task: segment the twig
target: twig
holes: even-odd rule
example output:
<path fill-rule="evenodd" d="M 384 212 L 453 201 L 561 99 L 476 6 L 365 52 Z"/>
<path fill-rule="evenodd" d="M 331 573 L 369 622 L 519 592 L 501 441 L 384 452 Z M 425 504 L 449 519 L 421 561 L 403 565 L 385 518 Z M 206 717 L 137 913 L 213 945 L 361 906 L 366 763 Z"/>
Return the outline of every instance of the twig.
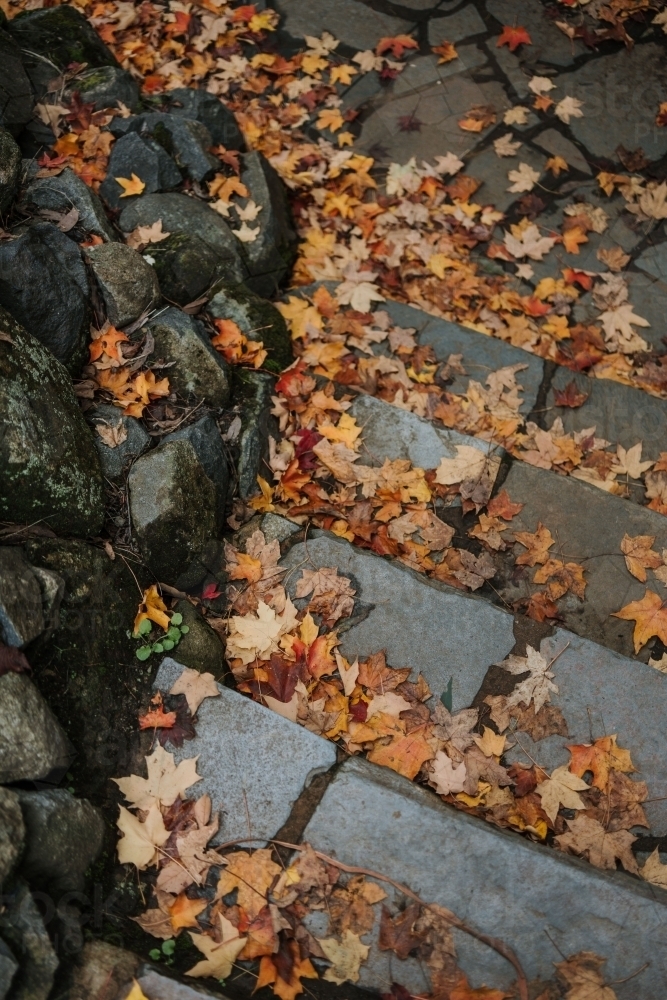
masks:
<path fill-rule="evenodd" d="M 513 950 L 501 940 L 476 930 L 447 909 L 445 918 L 456 928 L 485 944 L 504 958 L 512 965 L 516 973 L 519 1000 L 529 1000 L 528 982 L 519 960 Z M 347 865 L 330 856 L 318 851 L 313 852 L 321 860 L 349 874 L 361 874 L 388 883 L 404 895 L 411 898 L 422 906 L 443 916 L 443 908 L 428 903 L 406 886 L 379 872 L 362 867 Z M 307 850 L 305 846 L 274 839 L 270 839 L 270 843 L 300 852 Z M 217 852 L 251 840 L 260 840 L 260 838 L 239 838 L 216 846 Z"/>

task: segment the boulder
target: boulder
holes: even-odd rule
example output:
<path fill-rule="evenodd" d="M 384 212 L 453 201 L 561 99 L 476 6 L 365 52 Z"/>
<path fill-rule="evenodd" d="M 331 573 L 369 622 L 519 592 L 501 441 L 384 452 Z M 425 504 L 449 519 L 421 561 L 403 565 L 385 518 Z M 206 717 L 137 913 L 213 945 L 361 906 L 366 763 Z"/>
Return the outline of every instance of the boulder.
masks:
<path fill-rule="evenodd" d="M 244 249 L 222 217 L 205 203 L 195 198 L 179 193 L 143 195 L 123 210 L 119 220 L 120 229 L 127 234 L 140 225 L 147 226 L 161 220 L 163 231 L 173 234 L 183 233 L 199 237 L 217 256 L 222 275 L 229 281 L 242 282 L 247 274 Z"/>
<path fill-rule="evenodd" d="M 222 355 L 211 346 L 210 339 L 202 323 L 173 307 L 164 311 L 151 323 L 143 329 L 152 335 L 155 343 L 154 356 L 168 362 L 175 362 L 175 366 L 168 370 L 171 389 L 187 399 L 202 400 L 215 409 L 227 406 L 230 394 L 229 369 Z"/>
<path fill-rule="evenodd" d="M 8 130 L 0 127 L 0 214 L 4 215 L 9 208 L 17 192 L 21 170 L 21 150 Z"/>
<path fill-rule="evenodd" d="M 28 886 L 23 882 L 19 882 L 14 890 L 3 895 L 4 908 L 0 916 L 0 931 L 21 965 L 12 984 L 12 998 L 16 1000 L 47 1000 L 53 986 L 55 974 L 59 964 L 39 910 L 30 893 Z"/>
<path fill-rule="evenodd" d="M 71 759 L 70 748 L 66 737 L 58 722 L 33 683 L 26 674 L 10 672 L 0 677 L 0 783 L 10 783 L 20 781 L 46 779 L 53 771 L 63 776 Z"/>
<path fill-rule="evenodd" d="M 4 308 L 51 352 L 54 357 L 74 373 L 78 371 L 86 356 L 91 317 L 89 284 L 80 249 L 72 240 L 50 223 L 37 223 L 16 239 L 0 242 L 0 305 Z"/>
<path fill-rule="evenodd" d="M 114 119 L 110 125 L 110 129 L 116 136 L 138 133 L 143 137 L 149 137 L 165 149 L 176 162 L 183 173 L 194 181 L 201 183 L 220 169 L 220 161 L 208 151 L 213 144 L 211 135 L 207 128 L 199 121 L 177 115 L 160 112 L 147 112 L 136 116 Z"/>
<path fill-rule="evenodd" d="M 277 293 L 281 283 L 288 274 L 295 257 L 298 238 L 292 224 L 286 190 L 276 171 L 261 153 L 252 152 L 243 155 L 243 166 L 240 179 L 247 186 L 250 198 L 263 209 L 249 226 L 253 229 L 259 229 L 256 239 L 244 245 L 251 277 L 247 279 L 248 286 L 259 295 L 269 299 Z M 244 208 L 247 201 L 241 199 Z"/>
<path fill-rule="evenodd" d="M 182 615 L 184 624 L 189 627 L 189 632 L 181 638 L 176 651 L 179 663 L 202 672 L 210 672 L 218 679 L 223 676 L 226 670 L 224 647 L 217 633 L 206 621 L 199 612 L 189 601 L 181 600 L 176 605 L 174 610 Z"/>
<path fill-rule="evenodd" d="M 133 131 L 118 138 L 112 149 L 106 177 L 100 187 L 100 194 L 111 208 L 117 209 L 136 201 L 138 196 L 126 196 L 122 187 L 115 178 L 120 177 L 130 179 L 134 173 L 145 183 L 144 194 L 170 190 L 179 186 L 182 181 L 182 177 L 177 165 L 165 149 L 149 135 L 140 135 Z"/>
<path fill-rule="evenodd" d="M 107 108 L 117 108 L 119 102 L 134 112 L 139 111 L 140 103 L 139 87 L 131 74 L 117 66 L 108 65 L 85 70 L 76 76 L 72 83 L 67 87 L 64 93 L 65 100 L 71 100 L 74 93 L 78 92 L 83 103 L 92 103 L 97 111 Z"/>
<path fill-rule="evenodd" d="M 0 635 L 4 643 L 9 646 L 24 647 L 44 630 L 45 625 L 42 607 L 42 596 L 39 582 L 23 555 L 22 550 L 18 547 L 2 546 L 0 550 Z"/>
<path fill-rule="evenodd" d="M 104 512 L 101 468 L 91 433 L 78 407 L 67 371 L 38 340 L 19 326 L 4 310 L 0 310 L 0 332 L 5 335 L 0 341 L 0 518 L 13 522 L 28 524 L 45 519 L 53 530 L 78 535 L 97 534 L 102 526 Z"/>
<path fill-rule="evenodd" d="M 20 49 L 12 37 L 4 30 L 0 30 L 0 125 L 13 134 L 17 134 L 31 119 L 34 103 L 32 87 L 23 66 Z"/>
<path fill-rule="evenodd" d="M 23 64 L 38 97 L 46 92 L 49 83 L 58 75 L 54 67 L 63 70 L 72 63 L 85 63 L 90 68 L 118 65 L 113 55 L 84 16 L 73 6 L 64 5 L 22 12 L 8 23 L 7 30 L 22 50 Z"/>
<path fill-rule="evenodd" d="M 119 479 L 130 462 L 150 448 L 151 438 L 140 420 L 125 415 L 121 408 L 109 404 L 101 404 L 86 415 L 95 430 L 94 438 L 104 476 L 109 479 Z M 97 431 L 98 426 L 115 434 L 119 438 L 124 438 L 115 446 L 108 445 Z"/>
<path fill-rule="evenodd" d="M 17 793 L 9 789 L 0 786 L 0 888 L 4 885 L 7 879 L 14 869 L 23 849 L 25 830 L 22 812 Z M 2 955 L 0 951 L 0 985 L 2 982 Z M 0 996 L 2 991 L 0 987 Z"/>
<path fill-rule="evenodd" d="M 189 441 L 193 448 L 207 476 L 216 487 L 216 509 L 222 523 L 229 486 L 229 472 L 225 448 L 216 423 L 211 415 L 207 414 L 188 426 L 179 429 L 164 437 L 162 444 L 179 440 Z"/>
<path fill-rule="evenodd" d="M 128 478 L 130 511 L 133 527 L 146 563 L 158 580 L 180 587 L 196 585 L 206 574 L 205 560 L 217 533 L 215 486 L 207 476 L 190 442 L 181 440 L 164 444 L 138 459 L 133 465 Z"/>
<path fill-rule="evenodd" d="M 102 848 L 105 828 L 101 813 L 86 800 L 76 798 L 66 789 L 50 789 L 41 791 L 17 791 L 17 795 L 25 826 L 25 849 L 21 860 L 20 873 L 31 886 L 43 889 L 53 895 L 70 892 L 83 892 L 85 885 L 85 872 L 97 858 Z"/>
<path fill-rule="evenodd" d="M 154 260 L 154 267 L 162 294 L 167 300 L 183 306 L 195 301 L 213 285 L 220 275 L 220 261 L 215 251 L 197 235 L 180 232 L 171 234 L 167 239 L 151 244 L 147 251 Z"/>
<path fill-rule="evenodd" d="M 164 96 L 170 114 L 180 116 L 200 122 L 207 128 L 213 144 L 224 146 L 228 150 L 245 151 L 245 144 L 242 133 L 233 114 L 221 101 L 218 97 L 198 89 L 183 87 L 168 91 Z"/>
<path fill-rule="evenodd" d="M 0 1000 L 4 1000 L 8 994 L 18 968 L 18 964 L 11 951 L 2 939 L 0 939 Z"/>
<path fill-rule="evenodd" d="M 70 1000 L 111 1000 L 109 998 L 126 997 L 131 990 L 133 981 L 136 977 L 141 963 L 139 956 L 101 940 L 91 940 L 86 944 L 71 971 L 67 995 Z"/>
<path fill-rule="evenodd" d="M 66 213 L 74 207 L 78 210 L 79 217 L 75 228 L 86 234 L 96 234 L 106 241 L 116 241 L 118 238 L 108 221 L 99 197 L 69 168 L 65 168 L 58 176 L 39 178 L 32 181 L 25 192 L 23 200 L 27 207 L 34 210 Z"/>
<path fill-rule="evenodd" d="M 135 250 L 123 244 L 110 242 L 86 249 L 86 256 L 95 277 L 106 311 L 107 320 L 117 328 L 121 328 L 137 320 L 160 301 L 160 291 L 155 273 L 151 265 Z"/>
<path fill-rule="evenodd" d="M 243 369 L 237 371 L 239 382 L 239 395 L 242 401 L 242 426 L 238 441 L 239 453 L 237 464 L 238 487 L 240 498 L 247 499 L 259 491 L 257 480 L 258 474 L 265 478 L 268 469 L 269 451 L 269 436 L 278 437 L 277 423 L 271 412 L 273 405 L 271 398 L 274 390 L 275 379 L 267 373 Z"/>
<path fill-rule="evenodd" d="M 220 280 L 211 290 L 211 297 L 205 309 L 215 318 L 232 319 L 249 339 L 262 341 L 268 352 L 268 356 L 262 367 L 278 373 L 294 361 L 291 337 L 283 316 L 273 304 L 256 294 L 243 284 L 232 285 Z"/>

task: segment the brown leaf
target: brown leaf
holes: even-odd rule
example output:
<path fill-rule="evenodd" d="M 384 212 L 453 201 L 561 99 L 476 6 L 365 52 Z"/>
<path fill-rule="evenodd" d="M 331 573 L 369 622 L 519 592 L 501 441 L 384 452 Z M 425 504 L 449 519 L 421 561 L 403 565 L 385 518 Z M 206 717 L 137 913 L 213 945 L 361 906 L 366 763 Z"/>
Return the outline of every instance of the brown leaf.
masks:
<path fill-rule="evenodd" d="M 386 664 L 386 658 L 384 650 L 372 655 L 366 660 L 361 662 L 358 677 L 358 683 L 374 694 L 383 694 L 394 689 L 409 678 L 412 668 L 392 668 Z"/>
<path fill-rule="evenodd" d="M 418 932 L 415 929 L 415 924 L 420 916 L 421 908 L 419 903 L 414 902 L 407 906 L 406 909 L 392 917 L 389 910 L 383 905 L 381 919 L 378 944 L 381 950 L 392 950 L 398 958 L 404 960 L 426 939 L 428 932 L 425 928 Z"/>
<path fill-rule="evenodd" d="M 516 565 L 522 565 L 533 566 L 546 563 L 549 557 L 548 550 L 554 545 L 554 540 L 549 530 L 543 526 L 540 521 L 535 532 L 515 532 L 515 540 L 528 550 L 516 557 Z"/>
<path fill-rule="evenodd" d="M 560 850 L 584 856 L 595 866 L 602 869 L 616 869 L 617 859 L 627 871 L 638 874 L 638 866 L 630 847 L 637 838 L 624 829 L 610 834 L 598 821 L 583 815 L 567 821 L 568 832 L 555 837 L 555 843 Z"/>
<path fill-rule="evenodd" d="M 646 568 L 656 569 L 663 564 L 662 556 L 651 548 L 655 541 L 655 536 L 642 535 L 632 537 L 625 534 L 621 542 L 621 550 L 625 556 L 625 563 L 630 573 L 641 582 L 646 582 L 647 577 Z"/>
<path fill-rule="evenodd" d="M 574 408 L 581 407 L 587 399 L 589 394 L 584 392 L 579 389 L 573 378 L 563 390 L 555 389 L 554 394 L 554 401 L 556 406 Z"/>
<path fill-rule="evenodd" d="M 604 980 L 600 971 L 607 960 L 591 952 L 579 952 L 566 960 L 555 964 L 559 976 L 566 984 L 568 988 L 565 1000 L 616 1000 L 616 993 L 604 984 Z"/>

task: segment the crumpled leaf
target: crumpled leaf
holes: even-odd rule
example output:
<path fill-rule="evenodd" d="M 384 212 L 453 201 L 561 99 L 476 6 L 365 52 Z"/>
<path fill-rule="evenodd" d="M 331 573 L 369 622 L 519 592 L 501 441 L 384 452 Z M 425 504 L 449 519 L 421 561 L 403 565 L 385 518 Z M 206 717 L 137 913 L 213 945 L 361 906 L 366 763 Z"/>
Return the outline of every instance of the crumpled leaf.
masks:
<path fill-rule="evenodd" d="M 238 904 L 248 915 L 251 919 L 255 918 L 266 904 L 266 895 L 270 886 L 283 869 L 271 859 L 272 849 L 258 849 L 251 854 L 245 851 L 236 851 L 228 856 L 228 865 L 221 873 L 216 892 L 217 899 L 238 888 Z"/>
<path fill-rule="evenodd" d="M 637 838 L 624 829 L 610 834 L 598 821 L 585 816 L 579 816 L 572 820 L 566 820 L 569 831 L 554 838 L 555 843 L 560 850 L 586 856 L 595 867 L 616 870 L 616 860 L 620 861 L 624 868 L 634 874 L 638 874 L 638 866 L 630 847 Z"/>
<path fill-rule="evenodd" d="M 358 936 L 347 929 L 343 934 L 340 942 L 335 938 L 317 939 L 319 944 L 327 958 L 332 964 L 324 974 L 324 979 L 339 985 L 346 981 L 357 982 L 359 978 L 359 969 L 362 962 L 366 960 L 371 947 L 363 944 Z"/>

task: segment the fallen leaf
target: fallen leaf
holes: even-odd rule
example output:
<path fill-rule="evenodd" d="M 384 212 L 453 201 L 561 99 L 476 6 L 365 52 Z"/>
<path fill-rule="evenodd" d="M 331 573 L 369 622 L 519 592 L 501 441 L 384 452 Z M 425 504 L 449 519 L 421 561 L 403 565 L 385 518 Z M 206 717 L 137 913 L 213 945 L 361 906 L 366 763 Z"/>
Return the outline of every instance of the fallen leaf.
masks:
<path fill-rule="evenodd" d="M 119 185 L 123 188 L 123 192 L 120 196 L 121 198 L 138 195 L 142 194 L 145 188 L 145 183 L 135 174 L 133 172 L 130 179 L 119 177 L 114 178 Z"/>
<path fill-rule="evenodd" d="M 599 248 L 596 253 L 597 258 L 613 272 L 619 272 L 623 270 L 630 261 L 630 256 L 623 251 L 621 247 L 613 247 L 611 248 Z"/>
<path fill-rule="evenodd" d="M 290 631 L 296 622 L 296 610 L 288 597 L 283 613 L 279 615 L 260 599 L 256 612 L 250 612 L 244 616 L 232 616 L 230 623 L 230 630 L 227 640 L 227 655 L 231 658 L 239 658 L 245 665 L 257 658 L 267 660 L 272 652 L 278 652 L 277 638 Z"/>
<path fill-rule="evenodd" d="M 520 141 L 513 141 L 513 133 L 507 133 L 507 134 L 495 140 L 493 144 L 497 156 L 504 157 L 514 156 L 522 144 Z"/>
<path fill-rule="evenodd" d="M 517 124 L 521 125 L 527 123 L 529 114 L 529 109 L 523 106 L 516 106 L 504 112 L 503 121 L 506 124 Z"/>
<path fill-rule="evenodd" d="M 161 219 L 150 225 L 144 226 L 139 226 L 126 236 L 126 244 L 132 248 L 139 250 L 149 244 L 161 242 L 172 234 L 163 231 Z"/>
<path fill-rule="evenodd" d="M 452 485 L 468 479 L 475 479 L 481 476 L 487 461 L 487 455 L 479 449 L 468 445 L 456 445 L 456 458 L 442 458 L 435 474 L 435 482 L 444 485 Z"/>
<path fill-rule="evenodd" d="M 524 229 L 518 238 L 508 231 L 504 235 L 504 244 L 511 255 L 516 258 L 528 257 L 534 260 L 541 260 L 552 249 L 556 242 L 556 238 L 541 235 L 537 225 L 531 224 Z"/>
<path fill-rule="evenodd" d="M 655 541 L 655 536 L 642 535 L 632 537 L 625 534 L 621 542 L 621 550 L 624 554 L 626 566 L 631 574 L 642 582 L 646 582 L 647 577 L 646 568 L 656 569 L 663 564 L 662 556 L 651 548 Z"/>
<path fill-rule="evenodd" d="M 559 963 L 555 963 L 559 976 L 564 980 L 568 987 L 566 1000 L 617 1000 L 616 994 L 611 987 L 606 986 L 600 970 L 607 960 L 591 952 L 580 952 Z"/>
<path fill-rule="evenodd" d="M 159 625 L 163 630 L 167 631 L 170 626 L 170 620 L 166 612 L 167 608 L 158 591 L 157 585 L 153 584 L 143 592 L 143 596 L 136 616 L 134 621 L 133 632 L 137 634 L 142 621 L 149 620 Z"/>
<path fill-rule="evenodd" d="M 444 64 L 458 58 L 458 53 L 453 43 L 445 40 L 439 45 L 432 47 L 432 51 L 439 56 L 438 64 Z"/>
<path fill-rule="evenodd" d="M 389 51 L 395 59 L 401 59 L 406 49 L 418 49 L 418 41 L 405 34 L 389 37 L 382 37 L 378 43 L 375 50 L 377 55 L 383 55 Z"/>
<path fill-rule="evenodd" d="M 141 821 L 124 807 L 120 806 L 120 814 L 117 824 L 119 829 L 123 835 L 117 845 L 118 857 L 121 864 L 131 863 L 141 870 L 158 861 L 160 856 L 158 850 L 169 840 L 170 832 L 165 828 L 162 815 L 157 805 L 152 805 L 148 810 L 145 822 Z"/>
<path fill-rule="evenodd" d="M 561 172 L 569 170 L 569 166 L 567 162 L 563 157 L 556 155 L 548 159 L 545 165 L 545 170 L 549 170 L 555 177 L 559 176 Z"/>
<path fill-rule="evenodd" d="M 573 97 L 567 96 L 556 105 L 554 110 L 555 116 L 568 125 L 572 117 L 579 118 L 584 117 L 581 109 L 583 102 Z"/>
<path fill-rule="evenodd" d="M 566 386 L 565 389 L 554 389 L 554 402 L 556 406 L 572 408 L 579 408 L 588 399 L 589 393 L 584 392 L 578 388 L 577 384 L 573 378 Z"/>
<path fill-rule="evenodd" d="M 624 620 L 635 620 L 633 636 L 635 654 L 654 636 L 658 636 L 663 643 L 667 644 L 667 608 L 660 597 L 650 589 L 646 589 L 644 596 L 641 600 L 631 602 L 612 615 Z"/>
<path fill-rule="evenodd" d="M 627 871 L 638 874 L 638 866 L 630 847 L 637 838 L 624 829 L 610 834 L 598 821 L 585 816 L 579 816 L 572 820 L 567 820 L 568 832 L 555 837 L 554 841 L 558 849 L 586 856 L 591 864 L 602 869 L 616 869 L 617 858 Z"/>
<path fill-rule="evenodd" d="M 530 35 L 524 27 L 510 26 L 503 26 L 502 33 L 498 38 L 496 43 L 497 47 L 507 45 L 512 53 L 520 45 L 525 44 L 530 45 L 532 42 Z"/>
<path fill-rule="evenodd" d="M 139 984 L 136 980 L 133 980 L 133 985 L 129 992 L 123 1000 L 149 1000 L 145 996 Z"/>
<path fill-rule="evenodd" d="M 608 782 L 609 774 L 612 769 L 627 773 L 635 770 L 628 750 L 616 746 L 616 735 L 601 737 L 592 744 L 572 745 L 567 746 L 572 758 L 569 765 L 570 771 L 580 777 L 587 771 L 591 771 L 593 775 L 592 784 L 602 790 L 606 789 Z"/>
<path fill-rule="evenodd" d="M 478 988 L 471 987 L 464 973 L 460 973 L 457 983 L 449 992 L 448 1000 L 505 1000 L 515 995 L 498 989 L 483 986 Z"/>
<path fill-rule="evenodd" d="M 508 179 L 513 182 L 507 190 L 513 193 L 518 193 L 531 191 L 539 179 L 540 175 L 540 171 L 534 169 L 528 164 L 521 162 L 516 170 L 510 170 L 508 173 Z"/>
<path fill-rule="evenodd" d="M 455 765 L 451 758 L 445 752 L 438 750 L 429 770 L 429 783 L 441 795 L 457 794 L 463 790 L 466 780 L 466 770 L 465 763 L 461 762 Z"/>
<path fill-rule="evenodd" d="M 282 1000 L 294 1000 L 297 995 L 303 992 L 304 988 L 301 982 L 301 978 L 318 978 L 318 974 L 308 958 L 302 959 L 297 941 L 291 940 L 282 945 L 277 956 L 263 956 L 260 961 L 260 972 L 255 988 L 255 992 L 264 986 L 273 984 L 274 994 Z M 289 975 L 289 980 L 282 979 L 282 975 Z"/>
<path fill-rule="evenodd" d="M 140 730 L 151 728 L 171 728 L 175 725 L 177 717 L 175 712 L 165 712 L 162 703 L 157 708 L 150 710 L 143 716 L 139 716 L 139 722 Z"/>
<path fill-rule="evenodd" d="M 581 600 L 584 599 L 586 584 L 584 577 L 584 569 L 581 565 L 574 562 L 564 563 L 560 560 L 550 558 L 534 573 L 533 582 L 540 584 L 547 583 L 546 593 L 552 601 L 556 601 L 570 590 Z"/>
<path fill-rule="evenodd" d="M 267 903 L 266 897 L 269 888 L 283 869 L 271 859 L 272 849 L 258 849 L 251 854 L 245 851 L 238 851 L 228 855 L 228 865 L 221 873 L 216 892 L 216 899 L 221 897 L 238 888 L 238 904 L 253 920 Z"/>
<path fill-rule="evenodd" d="M 197 978 L 211 977 L 219 980 L 226 980 L 230 975 L 235 961 L 247 942 L 247 937 L 240 937 L 237 929 L 221 915 L 219 917 L 222 929 L 222 942 L 218 943 L 211 937 L 207 935 L 190 933 L 191 941 L 199 951 L 205 956 L 205 960 L 199 962 L 191 969 L 187 971 L 185 975 Z"/>
<path fill-rule="evenodd" d="M 391 768 L 406 777 L 414 779 L 424 763 L 434 757 L 435 753 L 428 740 L 425 730 L 421 728 L 403 736 L 399 736 L 385 746 L 375 746 L 368 755 L 368 759 L 374 763 Z"/>
<path fill-rule="evenodd" d="M 173 695 L 181 694 L 185 696 L 190 712 L 194 715 L 204 699 L 210 697 L 218 697 L 220 693 L 214 677 L 209 673 L 201 673 L 197 670 L 186 667 L 172 687 L 169 693 Z"/>
<path fill-rule="evenodd" d="M 340 943 L 335 938 L 317 939 L 320 946 L 326 957 L 332 964 L 324 974 L 324 979 L 339 985 L 346 981 L 357 982 L 359 978 L 359 969 L 362 962 L 366 960 L 371 947 L 361 943 L 360 938 L 347 929 L 343 934 Z"/>
<path fill-rule="evenodd" d="M 639 875 L 647 882 L 667 888 L 667 865 L 661 863 L 660 858 L 659 849 L 657 846 L 639 870 Z"/>
<path fill-rule="evenodd" d="M 610 469 L 618 475 L 627 475 L 634 479 L 639 479 L 644 471 L 650 468 L 654 463 L 650 461 L 641 462 L 642 443 L 640 442 L 626 450 L 619 443 L 617 446 L 617 460 Z"/>
<path fill-rule="evenodd" d="M 509 521 L 523 509 L 524 504 L 512 502 L 506 490 L 502 489 L 487 505 L 488 515 L 492 517 L 499 517 Z"/>
<path fill-rule="evenodd" d="M 127 440 L 128 434 L 125 424 L 120 418 L 116 424 L 108 423 L 105 421 L 99 421 L 95 423 L 95 430 L 105 445 L 110 448 L 116 448 Z"/>
<path fill-rule="evenodd" d="M 138 809 L 145 811 L 159 803 L 168 806 L 173 804 L 177 797 L 183 797 L 185 790 L 202 778 L 196 772 L 197 758 L 183 760 L 176 767 L 173 755 L 158 745 L 152 755 L 146 757 L 148 779 L 136 775 L 112 779 L 118 786 L 126 799 Z"/>
<path fill-rule="evenodd" d="M 415 926 L 418 922 L 421 915 L 421 907 L 419 903 L 415 902 L 408 904 L 405 909 L 392 916 L 389 910 L 384 905 L 382 908 L 378 941 L 378 945 L 381 950 L 392 950 L 400 960 L 406 961 L 411 953 L 423 943 L 428 933 L 426 929 L 417 930 Z"/>
<path fill-rule="evenodd" d="M 511 654 L 503 661 L 497 665 L 515 675 L 522 674 L 528 672 L 529 676 L 519 683 L 507 698 L 507 706 L 517 705 L 523 702 L 527 706 L 534 702 L 535 712 L 539 712 L 542 707 L 550 698 L 550 691 L 558 693 L 558 688 L 552 681 L 554 674 L 549 668 L 549 664 L 545 658 L 531 646 L 527 644 L 525 657 L 518 656 Z"/>
<path fill-rule="evenodd" d="M 570 772 L 567 764 L 555 769 L 549 778 L 537 785 L 536 792 L 541 798 L 542 807 L 551 821 L 554 822 L 561 806 L 570 809 L 585 809 L 586 805 L 578 794 L 579 791 L 588 790 L 590 786 L 580 778 Z"/>
<path fill-rule="evenodd" d="M 504 735 L 495 733 L 490 727 L 483 726 L 483 737 L 475 736 L 474 740 L 485 756 L 493 756 L 500 757 L 504 751 L 506 739 Z"/>
<path fill-rule="evenodd" d="M 535 532 L 515 532 L 515 540 L 527 549 L 526 553 L 521 553 L 516 559 L 516 565 L 522 565 L 533 566 L 546 563 L 549 558 L 548 550 L 555 544 L 550 531 L 539 522 Z"/>

